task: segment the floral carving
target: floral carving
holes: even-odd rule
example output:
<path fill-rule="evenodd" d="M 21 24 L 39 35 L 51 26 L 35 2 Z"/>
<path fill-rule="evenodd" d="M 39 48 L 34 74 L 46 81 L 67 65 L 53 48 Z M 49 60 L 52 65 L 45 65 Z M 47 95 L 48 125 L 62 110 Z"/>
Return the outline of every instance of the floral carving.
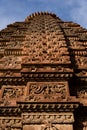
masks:
<path fill-rule="evenodd" d="M 2 89 L 2 99 L 0 103 L 2 107 L 3 105 L 6 106 L 11 105 L 11 104 L 15 105 L 16 104 L 16 100 L 19 99 L 19 98 L 24 96 L 24 88 L 25 90 L 24 86 L 14 86 L 6 85 L 8 86 L 3 86 Z"/>
<path fill-rule="evenodd" d="M 29 92 L 26 98 L 25 99 L 26 101 L 30 100 L 28 101 L 48 101 L 53 100 L 58 101 L 65 100 L 67 96 L 66 94 L 67 92 L 67 87 L 68 87 L 66 82 L 62 83 L 64 82 L 54 82 L 56 83 L 50 82 L 51 83 L 47 82 L 43 82 L 45 83 L 41 82 L 35 83 L 36 82 L 31 82 L 29 83 L 28 84 L 29 88 Z"/>
<path fill-rule="evenodd" d="M 5 98 L 17 98 L 21 96 L 23 96 L 24 92 L 24 88 L 6 88 L 4 89 L 3 98 L 7 99 Z"/>

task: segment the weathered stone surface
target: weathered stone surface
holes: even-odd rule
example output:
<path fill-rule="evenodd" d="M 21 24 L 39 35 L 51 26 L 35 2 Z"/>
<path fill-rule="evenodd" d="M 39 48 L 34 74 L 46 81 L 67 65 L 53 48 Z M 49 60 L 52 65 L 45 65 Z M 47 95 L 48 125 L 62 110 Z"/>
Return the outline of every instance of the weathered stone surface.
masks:
<path fill-rule="evenodd" d="M 22 22 L 16 22 L 7 26 L 8 27 L 0 31 L 0 130 L 68 130 L 86 130 L 87 128 L 87 67 L 87 30 L 81 27 L 77 24 L 72 22 L 64 22 L 58 17 L 54 14 L 46 12 L 39 12 L 33 14 L 29 16 Z"/>

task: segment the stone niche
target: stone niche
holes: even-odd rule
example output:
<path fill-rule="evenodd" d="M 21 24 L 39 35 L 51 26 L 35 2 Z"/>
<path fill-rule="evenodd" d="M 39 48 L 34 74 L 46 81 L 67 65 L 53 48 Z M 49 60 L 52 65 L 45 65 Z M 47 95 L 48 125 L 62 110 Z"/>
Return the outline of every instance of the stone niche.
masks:
<path fill-rule="evenodd" d="M 22 114 L 23 122 L 23 130 L 68 130 L 66 129 L 70 130 L 73 130 L 73 124 L 74 120 L 73 113 L 69 112 L 71 113 L 68 112 L 68 113 L 59 112 L 61 113 L 24 113 Z"/>

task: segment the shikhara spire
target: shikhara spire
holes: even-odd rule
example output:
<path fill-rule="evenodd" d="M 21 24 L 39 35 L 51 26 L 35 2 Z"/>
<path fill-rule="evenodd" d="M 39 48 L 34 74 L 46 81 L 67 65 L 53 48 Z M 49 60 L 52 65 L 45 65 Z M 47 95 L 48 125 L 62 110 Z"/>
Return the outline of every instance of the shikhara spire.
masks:
<path fill-rule="evenodd" d="M 45 130 L 52 129 L 58 130 L 62 129 L 77 130 L 82 129 L 87 127 L 85 124 L 87 123 L 86 119 L 87 109 L 87 65 L 87 30 L 82 27 L 76 23 L 63 21 L 53 13 L 45 12 L 37 12 L 27 17 L 24 21 L 20 22 L 16 22 L 7 26 L 7 28 L 3 29 L 0 33 L 0 96 L 0 129 L 21 130 L 29 130 L 27 129 L 34 130 Z"/>

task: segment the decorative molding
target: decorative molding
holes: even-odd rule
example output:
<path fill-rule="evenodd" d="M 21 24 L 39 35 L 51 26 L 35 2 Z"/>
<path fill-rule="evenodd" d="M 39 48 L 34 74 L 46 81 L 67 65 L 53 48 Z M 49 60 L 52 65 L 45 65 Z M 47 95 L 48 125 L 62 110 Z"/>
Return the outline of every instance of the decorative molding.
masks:
<path fill-rule="evenodd" d="M 2 107 L 1 105 L 0 110 L 0 116 L 9 116 L 7 115 L 11 116 L 14 115 L 15 116 L 20 115 L 21 111 L 21 109 L 17 107 L 10 107 L 12 106 L 8 107 Z"/>
<path fill-rule="evenodd" d="M 21 118 L 15 117 L 0 117 L 0 128 L 4 130 L 5 129 L 6 130 L 10 130 L 8 129 L 12 130 L 16 129 L 14 130 L 18 129 L 16 130 L 22 130 L 19 128 L 22 128 L 22 123 Z"/>
<path fill-rule="evenodd" d="M 23 122 L 23 124 L 43 124 L 47 122 L 48 124 L 48 122 L 54 124 L 62 123 L 60 124 L 73 123 L 74 122 L 74 118 L 72 113 L 41 113 L 37 112 L 39 113 L 23 113 L 22 116 L 23 120 L 22 118 Z"/>
<path fill-rule="evenodd" d="M 39 103 L 35 103 L 31 102 L 33 103 L 27 102 L 17 102 L 18 105 L 17 106 L 24 112 L 39 112 L 37 111 L 46 112 L 51 112 L 49 111 L 53 112 L 57 112 L 60 111 L 61 112 L 65 112 L 63 111 L 67 112 L 71 111 L 71 112 L 78 108 L 79 104 L 78 102 L 70 102 L 72 103 L 66 102 L 67 103 L 63 102 L 57 102 L 53 103 L 55 102 L 51 103 L 45 102 L 41 103 L 37 102 Z"/>

